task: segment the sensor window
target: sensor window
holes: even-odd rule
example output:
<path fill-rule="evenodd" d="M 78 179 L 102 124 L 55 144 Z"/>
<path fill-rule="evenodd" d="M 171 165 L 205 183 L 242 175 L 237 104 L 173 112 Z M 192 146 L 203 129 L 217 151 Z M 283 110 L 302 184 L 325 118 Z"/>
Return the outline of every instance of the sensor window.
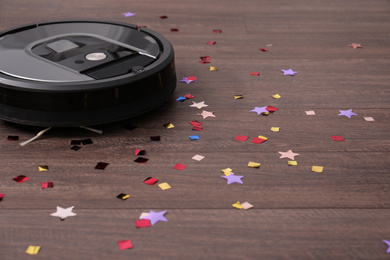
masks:
<path fill-rule="evenodd" d="M 78 47 L 80 46 L 68 40 L 64 39 L 56 41 L 47 44 L 47 47 L 58 53 L 59 53 L 73 49 Z"/>

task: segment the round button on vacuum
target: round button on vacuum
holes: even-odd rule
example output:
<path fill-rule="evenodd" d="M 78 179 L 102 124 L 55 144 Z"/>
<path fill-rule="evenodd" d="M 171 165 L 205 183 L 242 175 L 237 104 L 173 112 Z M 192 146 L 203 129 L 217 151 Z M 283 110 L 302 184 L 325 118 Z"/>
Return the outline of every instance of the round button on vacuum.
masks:
<path fill-rule="evenodd" d="M 99 61 L 104 59 L 108 56 L 107 55 L 101 52 L 97 52 L 93 53 L 90 53 L 85 56 L 86 59 L 92 61 Z"/>

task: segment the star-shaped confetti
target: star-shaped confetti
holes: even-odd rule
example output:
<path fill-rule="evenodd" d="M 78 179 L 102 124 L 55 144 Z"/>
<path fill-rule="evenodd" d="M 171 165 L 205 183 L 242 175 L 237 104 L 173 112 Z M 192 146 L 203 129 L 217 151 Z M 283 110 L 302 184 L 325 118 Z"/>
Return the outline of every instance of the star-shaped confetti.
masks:
<path fill-rule="evenodd" d="M 53 213 L 49 214 L 54 217 L 58 217 L 62 220 L 63 220 L 68 217 L 74 216 L 78 215 L 72 211 L 74 207 L 75 206 L 67 207 L 69 208 L 64 208 L 57 206 L 57 211 Z"/>
<path fill-rule="evenodd" d="M 263 113 L 269 113 L 269 112 L 266 108 L 268 107 L 266 106 L 262 107 L 256 107 L 252 110 L 249 111 L 251 112 L 255 112 L 259 115 Z"/>
<path fill-rule="evenodd" d="M 165 215 L 167 211 L 164 211 L 156 212 L 152 210 L 151 210 L 148 215 L 142 218 L 143 219 L 149 219 L 151 223 L 151 225 L 155 225 L 157 222 L 161 221 L 165 222 L 169 221 L 163 216 Z"/>
<path fill-rule="evenodd" d="M 230 174 L 227 176 L 224 175 L 222 176 L 221 177 L 226 179 L 227 181 L 228 186 L 229 184 L 236 183 L 243 184 L 242 180 L 241 180 L 244 176 L 237 175 L 233 174 Z"/>
<path fill-rule="evenodd" d="M 196 102 L 192 101 L 193 104 L 188 106 L 193 107 L 195 107 L 199 109 L 202 109 L 204 107 L 208 107 L 207 103 L 206 105 L 205 102 L 206 101 Z"/>
<path fill-rule="evenodd" d="M 352 43 L 348 45 L 348 47 L 352 47 L 353 49 L 362 48 L 363 48 L 362 44 L 354 43 Z"/>
<path fill-rule="evenodd" d="M 197 82 L 197 77 L 193 76 L 188 76 L 190 77 L 183 77 L 182 81 L 181 79 L 180 82 L 184 82 L 188 84 L 192 83 L 193 82 Z"/>
<path fill-rule="evenodd" d="M 291 70 L 293 69 L 283 70 L 284 69 L 280 70 L 283 72 L 283 75 L 288 75 L 293 76 L 298 73 L 298 72 Z"/>
<path fill-rule="evenodd" d="M 390 241 L 388 240 L 381 240 L 385 243 L 386 243 L 388 247 L 387 252 L 388 253 L 390 253 Z"/>
<path fill-rule="evenodd" d="M 201 114 L 196 114 L 198 115 L 200 115 L 204 118 L 202 119 L 206 119 L 208 117 L 216 117 L 214 114 L 214 112 L 207 111 L 203 110 Z"/>
<path fill-rule="evenodd" d="M 291 150 L 286 151 L 288 152 L 280 152 L 280 151 L 277 153 L 281 154 L 280 158 L 288 158 L 292 160 L 294 160 L 294 157 L 300 155 L 297 153 L 295 153 Z"/>
<path fill-rule="evenodd" d="M 353 112 L 352 113 L 352 109 L 348 109 L 350 110 L 339 110 L 340 112 L 341 113 L 337 115 L 340 116 L 345 116 L 349 118 L 351 118 L 351 116 L 355 115 L 359 115 Z"/>
<path fill-rule="evenodd" d="M 126 17 L 132 17 L 136 15 L 135 13 L 127 12 L 122 14 Z"/>

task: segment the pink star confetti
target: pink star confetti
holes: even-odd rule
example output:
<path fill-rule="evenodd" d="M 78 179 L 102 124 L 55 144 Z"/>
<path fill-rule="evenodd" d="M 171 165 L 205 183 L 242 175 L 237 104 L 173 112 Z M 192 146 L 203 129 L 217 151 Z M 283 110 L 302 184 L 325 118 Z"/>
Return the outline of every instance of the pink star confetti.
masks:
<path fill-rule="evenodd" d="M 291 150 L 286 151 L 288 152 L 280 152 L 280 151 L 277 153 L 281 154 L 280 158 L 288 158 L 292 160 L 294 160 L 294 157 L 300 155 L 297 153 L 295 153 Z"/>
<path fill-rule="evenodd" d="M 211 112 L 203 110 L 201 114 L 196 114 L 198 115 L 200 115 L 204 118 L 202 119 L 206 119 L 208 117 L 216 117 L 214 114 L 214 112 Z"/>

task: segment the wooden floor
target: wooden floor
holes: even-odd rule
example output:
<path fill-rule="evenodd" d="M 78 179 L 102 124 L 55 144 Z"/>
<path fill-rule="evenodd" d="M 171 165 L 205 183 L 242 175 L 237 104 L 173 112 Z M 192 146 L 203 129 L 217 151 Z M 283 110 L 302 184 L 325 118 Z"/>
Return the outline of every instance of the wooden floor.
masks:
<path fill-rule="evenodd" d="M 390 240 L 390 11 L 390 2 L 386 0 L 269 1 L 259 0 L 190 1 L 176 0 L 113 1 L 103 0 L 0 0 L 0 29 L 47 20 L 70 19 L 102 19 L 144 25 L 164 35 L 175 48 L 177 79 L 195 75 L 199 82 L 188 84 L 179 81 L 173 97 L 159 109 L 129 121 L 95 127 L 104 131 L 102 135 L 79 128 L 64 129 L 54 128 L 39 139 L 23 147 L 18 144 L 32 137 L 43 128 L 0 122 L 0 193 L 5 194 L 0 204 L 0 259 L 282 259 L 389 259 L 388 248 L 382 240 Z M 166 210 L 167 222 L 159 222 L 150 227 L 136 229 L 135 222 L 142 212 Z M 58 206 L 65 208 L 73 206 L 77 216 L 61 220 L 50 215 Z M 230 167 L 236 175 L 242 175 L 243 184 L 234 183 L 228 186 L 221 170 Z M 198 109 L 190 107 L 191 101 L 207 103 L 204 110 L 214 112 L 215 117 L 202 118 Z M 248 111 L 263 106 L 277 106 L 277 111 L 267 117 Z M 279 153 L 291 150 L 296 153 L 297 166 L 289 166 Z M 93 144 L 85 145 L 78 151 L 71 150 L 71 140 L 92 138 Z M 147 164 L 136 163 L 135 148 L 146 150 Z M 121 251 L 117 245 L 120 240 L 131 240 L 134 248 Z M 249 202 L 254 208 L 238 210 L 231 205 L 238 201 Z M 30 256 L 25 252 L 29 245 L 42 246 L 37 256 Z M 188 122 L 195 120 L 203 123 L 203 131 L 194 131 Z M 249 142 L 259 134 L 269 139 L 260 145 Z M 348 108 L 358 115 L 349 118 L 337 115 Z M 20 174 L 31 179 L 19 185 L 12 179 Z M 159 180 L 153 187 L 142 182 L 150 176 Z M 186 94 L 194 95 L 194 99 L 179 102 L 175 99 Z M 211 64 L 199 64 L 200 56 L 210 56 Z M 95 170 L 97 162 L 110 163 L 105 170 Z M 295 76 L 284 76 L 281 69 L 299 71 Z M 54 182 L 52 189 L 41 189 L 40 182 Z M 262 163 L 259 169 L 247 167 L 249 161 Z M 188 165 L 182 172 L 172 168 L 178 163 Z M 163 191 L 156 184 L 167 183 L 173 188 Z M 235 141 L 237 135 L 250 136 L 246 142 Z M 131 196 L 126 201 L 116 198 L 121 192 Z M 323 173 L 312 172 L 312 166 L 323 166 Z M 49 165 L 49 171 L 38 172 L 39 165 Z M 346 141 L 332 141 L 331 136 L 341 135 Z M 362 43 L 363 49 L 347 47 L 352 43 Z M 161 136 L 161 142 L 150 142 L 150 136 Z M 19 136 L 19 141 L 7 141 L 8 135 Z M 201 162 L 191 159 L 196 154 L 205 156 Z M 171 122 L 175 127 L 168 130 L 162 126 Z M 200 140 L 190 141 L 190 135 L 199 135 Z M 133 130 L 125 129 L 127 123 L 138 127 Z M 137 13 L 132 17 L 124 17 L 123 12 Z M 271 132 L 270 127 L 280 127 L 280 132 Z M 243 95 L 244 99 L 234 99 L 234 95 Z M 216 45 L 206 45 L 207 41 L 215 41 Z M 210 66 L 218 67 L 218 71 L 210 71 Z M 366 121 L 364 117 L 373 117 L 375 121 Z M 223 33 L 213 33 L 213 29 L 220 29 Z M 251 76 L 251 72 L 259 72 L 260 76 Z M 178 28 L 179 32 L 171 32 L 170 28 Z M 316 115 L 305 115 L 312 110 Z M 279 93 L 280 99 L 272 98 Z"/>

